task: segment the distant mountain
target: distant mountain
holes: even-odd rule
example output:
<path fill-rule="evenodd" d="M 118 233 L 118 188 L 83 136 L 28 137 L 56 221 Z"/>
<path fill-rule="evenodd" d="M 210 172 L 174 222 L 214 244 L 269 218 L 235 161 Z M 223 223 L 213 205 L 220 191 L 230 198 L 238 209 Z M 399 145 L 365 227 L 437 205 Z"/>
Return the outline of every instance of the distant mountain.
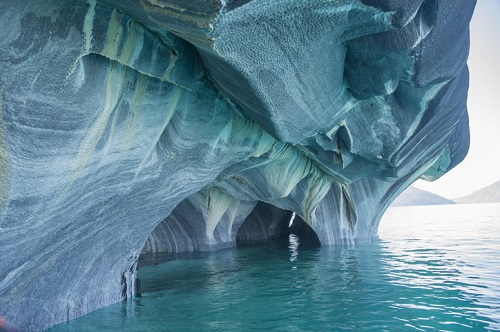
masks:
<path fill-rule="evenodd" d="M 391 206 L 405 206 L 428 205 L 456 204 L 453 201 L 427 191 L 422 190 L 412 186 L 410 186 L 393 202 Z"/>
<path fill-rule="evenodd" d="M 466 196 L 453 199 L 455 202 L 463 204 L 472 203 L 487 203 L 500 202 L 500 181 L 498 181 L 484 188 L 478 190 Z"/>

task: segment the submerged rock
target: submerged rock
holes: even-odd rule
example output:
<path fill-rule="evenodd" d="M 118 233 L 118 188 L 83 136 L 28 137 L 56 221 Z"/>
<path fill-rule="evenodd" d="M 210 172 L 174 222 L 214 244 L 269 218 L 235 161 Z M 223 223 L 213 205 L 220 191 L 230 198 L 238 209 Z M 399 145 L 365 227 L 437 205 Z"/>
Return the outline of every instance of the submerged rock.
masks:
<path fill-rule="evenodd" d="M 236 240 L 251 241 L 285 235 L 292 211 L 315 232 L 322 245 L 366 242 L 376 235 L 381 215 L 396 196 L 418 178 L 434 180 L 459 163 L 467 153 L 469 139 L 466 103 L 468 83 L 468 25 L 475 3 L 469 0 L 360 1 L 260 0 L 249 1 L 161 0 L 128 1 L 108 0 L 68 1 L 45 0 L 25 3 L 8 0 L 0 4 L 0 292 L 0 314 L 24 331 L 38 331 L 134 295 L 135 265 L 140 252 L 210 250 L 236 245 Z"/>

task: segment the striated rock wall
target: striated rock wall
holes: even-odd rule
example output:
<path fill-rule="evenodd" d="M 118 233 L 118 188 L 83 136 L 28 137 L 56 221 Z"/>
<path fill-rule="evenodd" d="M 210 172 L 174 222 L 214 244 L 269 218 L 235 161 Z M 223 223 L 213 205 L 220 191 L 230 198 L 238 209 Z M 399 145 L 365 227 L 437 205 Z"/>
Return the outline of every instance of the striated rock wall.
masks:
<path fill-rule="evenodd" d="M 418 177 L 433 181 L 460 162 L 467 153 L 469 139 L 466 103 L 468 83 L 468 25 L 475 3 L 470 0 L 408 0 L 404 1 L 348 0 L 336 1 L 304 0 L 242 1 L 126 0 L 20 1 L 7 0 L 0 3 L 0 227 L 0 315 L 24 331 L 38 331 L 133 295 L 137 257 L 142 252 L 212 250 L 236 245 L 236 241 L 251 241 L 283 235 L 292 210 L 313 229 L 322 245 L 366 242 L 376 235 L 380 217 L 392 200 Z"/>

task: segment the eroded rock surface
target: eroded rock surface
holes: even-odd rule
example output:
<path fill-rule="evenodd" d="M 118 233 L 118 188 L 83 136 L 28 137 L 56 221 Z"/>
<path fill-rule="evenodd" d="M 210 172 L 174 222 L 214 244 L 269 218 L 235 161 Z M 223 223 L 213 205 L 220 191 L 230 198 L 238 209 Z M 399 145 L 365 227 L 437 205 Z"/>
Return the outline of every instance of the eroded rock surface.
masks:
<path fill-rule="evenodd" d="M 210 250 L 236 245 L 236 240 L 251 241 L 283 235 L 292 211 L 313 229 L 322 245 L 366 242 L 376 235 L 380 218 L 391 201 L 417 178 L 434 180 L 459 163 L 467 152 L 469 139 L 466 103 L 468 83 L 466 60 L 469 46 L 468 25 L 475 2 L 470 0 L 342 1 L 296 0 L 211 1 L 157 0 L 20 1 L 6 0 L 0 6 L 0 314 L 23 331 L 38 331 L 133 295 L 137 257 L 143 252 Z"/>

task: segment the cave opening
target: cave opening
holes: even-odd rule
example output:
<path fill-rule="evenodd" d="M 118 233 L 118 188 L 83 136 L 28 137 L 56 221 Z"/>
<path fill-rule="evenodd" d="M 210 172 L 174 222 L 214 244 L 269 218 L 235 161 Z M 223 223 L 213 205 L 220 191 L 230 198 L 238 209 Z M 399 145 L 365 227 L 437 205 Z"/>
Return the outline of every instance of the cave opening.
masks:
<path fill-rule="evenodd" d="M 164 260 L 173 254 L 183 253 L 216 251 L 223 248 L 263 244 L 267 242 L 281 243 L 285 246 L 289 245 L 290 234 L 300 240 L 301 247 L 320 246 L 320 242 L 314 230 L 295 212 L 279 208 L 267 203 L 260 202 L 239 222 L 233 222 L 228 225 L 220 221 L 221 226 L 226 226 L 221 233 L 232 234 L 221 240 L 220 236 L 215 237 L 215 243 L 208 243 L 204 227 L 197 227 L 204 223 L 202 212 L 196 214 L 192 202 L 185 200 L 176 207 L 172 213 L 156 226 L 147 239 L 141 251 L 139 266 L 143 265 L 156 264 Z"/>
<path fill-rule="evenodd" d="M 321 243 L 316 233 L 310 225 L 306 223 L 303 219 L 294 212 L 291 219 L 290 219 L 288 231 L 289 231 L 289 240 L 292 245 L 292 237 L 295 237 L 293 242 L 298 241 L 301 247 L 301 248 L 308 247 L 320 247 Z"/>
<path fill-rule="evenodd" d="M 259 202 L 252 212 L 245 220 L 239 228 L 236 237 L 236 242 L 237 246 L 259 245 L 266 243 L 273 242 L 288 247 L 293 235 L 293 240 L 296 244 L 300 243 L 301 247 L 313 247 L 321 245 L 319 240 L 315 232 L 299 215 L 292 211 L 281 209 L 267 203 Z"/>
<path fill-rule="evenodd" d="M 139 297 L 143 294 L 160 291 L 172 288 L 174 284 L 182 288 L 181 281 L 188 278 L 190 283 L 196 287 L 203 283 L 205 279 L 209 280 L 213 271 L 225 272 L 227 268 L 224 262 L 230 262 L 235 265 L 239 257 L 249 257 L 262 250 L 292 262 L 296 260 L 301 250 L 320 247 L 320 242 L 314 230 L 295 212 L 281 209 L 267 203 L 259 202 L 243 220 L 232 228 L 233 234 L 232 244 L 222 248 L 216 245 L 210 248 L 200 246 L 204 234 L 193 227 L 192 219 L 193 215 L 191 206 L 179 205 L 170 215 L 157 225 L 146 242 L 138 259 L 134 276 L 134 296 Z M 187 271 L 205 266 L 207 270 L 201 269 L 200 275 L 192 276 Z M 234 250 L 218 250 L 230 247 Z M 184 207 L 192 212 L 185 213 Z M 288 252 L 288 256 L 282 256 L 284 252 Z M 211 268 L 214 263 L 217 268 Z"/>

